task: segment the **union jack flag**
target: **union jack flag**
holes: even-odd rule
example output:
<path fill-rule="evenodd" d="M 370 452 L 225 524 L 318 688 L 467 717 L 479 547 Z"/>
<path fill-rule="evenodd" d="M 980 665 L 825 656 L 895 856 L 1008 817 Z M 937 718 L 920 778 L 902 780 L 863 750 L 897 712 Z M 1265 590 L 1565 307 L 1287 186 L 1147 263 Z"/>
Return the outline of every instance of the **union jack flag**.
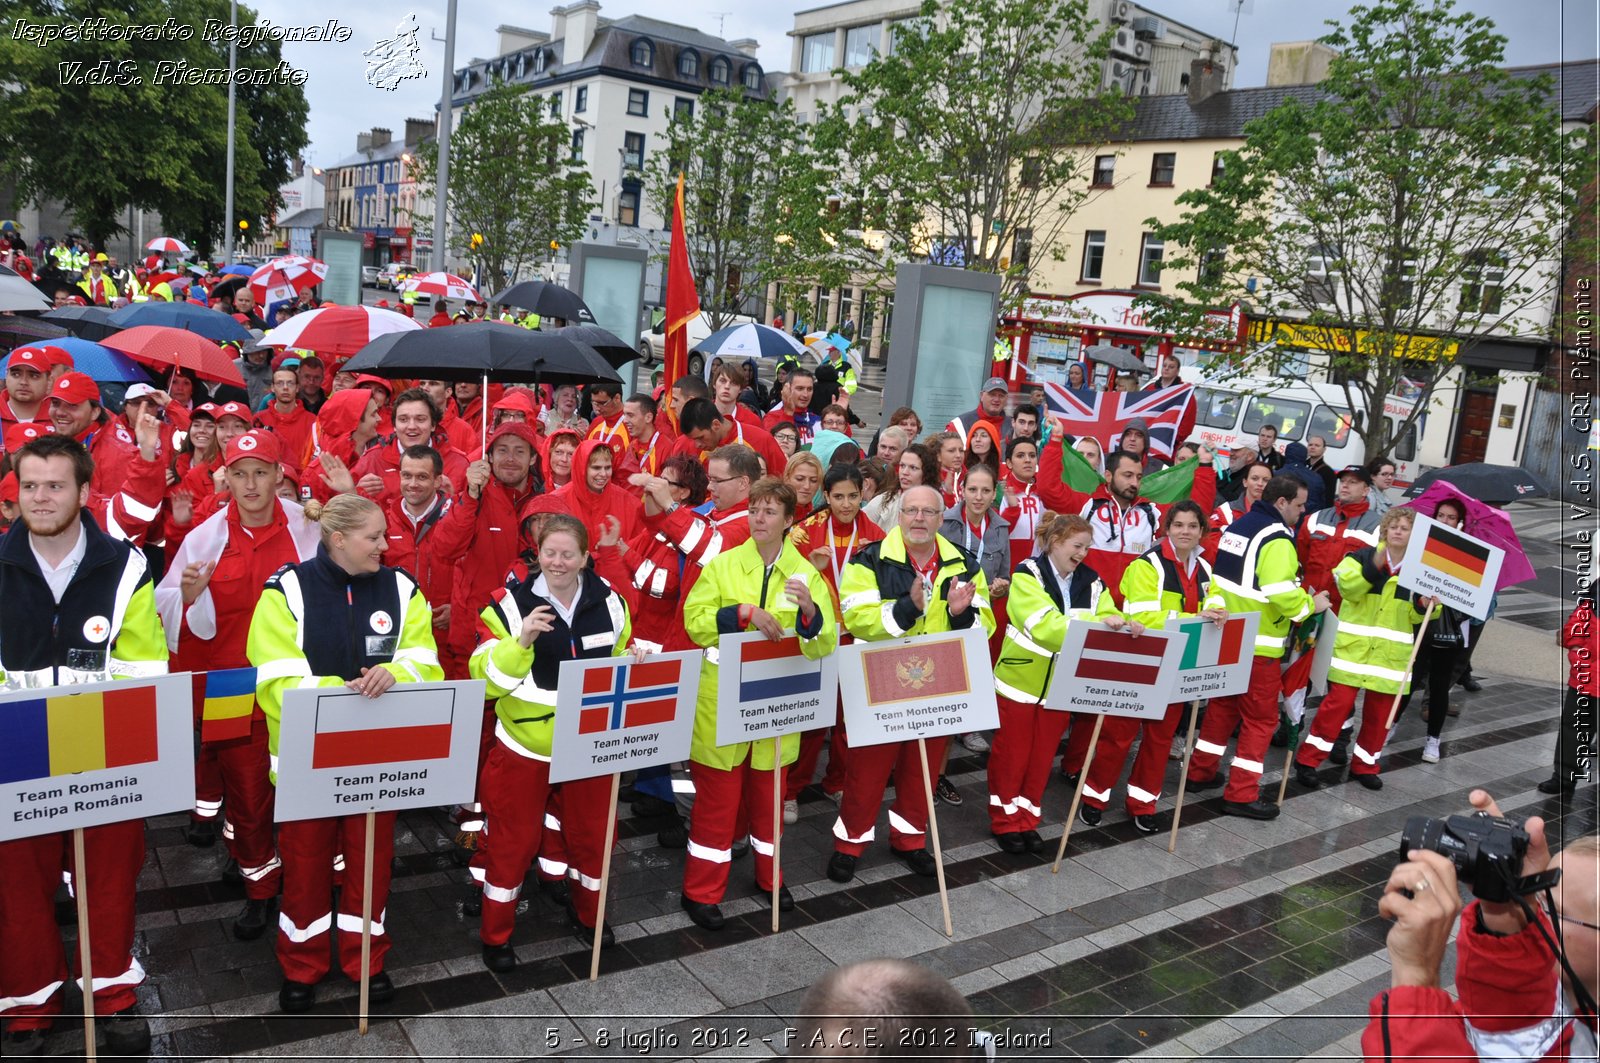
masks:
<path fill-rule="evenodd" d="M 1148 425 L 1149 450 L 1157 457 L 1170 461 L 1180 440 L 1179 431 L 1193 404 L 1193 384 L 1181 384 L 1155 391 L 1123 392 L 1075 392 L 1057 383 L 1042 382 L 1050 410 L 1059 417 L 1067 433 L 1077 437 L 1092 436 L 1108 451 L 1114 448 L 1118 438 L 1131 421 L 1141 418 Z"/>

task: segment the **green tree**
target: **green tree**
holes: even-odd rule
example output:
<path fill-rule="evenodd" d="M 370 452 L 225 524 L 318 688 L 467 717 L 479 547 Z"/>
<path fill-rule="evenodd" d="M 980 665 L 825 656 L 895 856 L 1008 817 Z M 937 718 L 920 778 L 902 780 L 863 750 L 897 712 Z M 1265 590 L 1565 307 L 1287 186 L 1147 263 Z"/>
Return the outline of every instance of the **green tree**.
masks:
<path fill-rule="evenodd" d="M 1243 148 L 1224 157 L 1222 172 L 1210 187 L 1186 192 L 1177 201 L 1187 208 L 1177 222 L 1146 222 L 1167 244 L 1166 270 L 1195 270 L 1173 300 L 1153 301 L 1149 309 L 1159 322 L 1181 333 L 1201 332 L 1206 309 L 1244 301 L 1257 315 L 1294 322 L 1315 340 L 1331 379 L 1342 384 L 1368 454 L 1380 453 L 1427 409 L 1433 390 L 1463 352 L 1490 335 L 1547 335 L 1564 233 L 1575 213 L 1584 173 L 1594 170 L 1592 130 L 1562 131 L 1554 81 L 1502 69 L 1504 41 L 1487 18 L 1453 11 L 1450 1 L 1395 0 L 1352 9 L 1348 24 L 1334 24 L 1322 41 L 1340 52 L 1312 103 L 1292 99 L 1246 126 Z M 1392 433 L 1383 414 L 1385 399 L 1405 378 L 1421 385 L 1424 397 Z M 1273 345 L 1236 360 L 1240 369 L 1275 376 L 1293 354 Z"/>
<path fill-rule="evenodd" d="M 829 207 L 840 252 L 857 273 L 890 275 L 896 262 L 922 258 L 1006 276 L 1010 296 L 1025 290 L 1034 264 L 1060 254 L 1060 237 L 1073 211 L 1089 197 L 1093 150 L 1132 110 L 1121 89 L 1101 87 L 1111 28 L 1098 26 L 1082 0 L 925 0 L 918 16 L 896 25 L 891 49 L 858 69 L 841 71 L 847 95 L 817 121 L 817 154 L 838 160 Z"/>
<path fill-rule="evenodd" d="M 651 206 L 672 226 L 678 174 L 684 174 L 686 227 L 697 292 L 713 328 L 721 328 L 753 298 L 762 298 L 769 282 L 812 274 L 825 267 L 821 261 L 828 250 L 817 214 L 823 199 L 823 180 L 806 148 L 806 128 L 797 121 L 792 102 L 758 98 L 739 90 L 714 90 L 699 97 L 692 109 L 672 109 L 665 148 L 648 157 L 642 174 Z"/>
<path fill-rule="evenodd" d="M 246 76 L 236 89 L 235 219 L 224 219 L 227 84 L 188 83 L 182 72 L 228 67 L 227 44 L 202 39 L 206 20 L 230 18 L 227 0 L 19 0 L 0 21 L 0 170 L 14 182 L 21 202 L 51 197 L 63 201 L 94 246 L 123 229 L 129 205 L 160 211 L 171 231 L 205 252 L 237 218 L 260 219 L 276 210 L 277 187 L 288 178 L 290 161 L 305 147 L 308 107 L 304 92 L 281 62 L 281 43 L 267 40 L 237 51 L 241 71 L 277 71 L 277 76 Z M 185 27 L 194 30 L 186 41 L 167 33 L 153 39 L 41 40 L 28 34 L 100 17 L 112 26 Z M 240 25 L 257 22 L 256 12 L 240 5 Z"/>
<path fill-rule="evenodd" d="M 499 85 L 478 97 L 466 108 L 452 134 L 447 208 L 453 251 L 481 262 L 488 285 L 482 293 L 487 297 L 536 262 L 552 257 L 551 242 L 566 245 L 581 235 L 592 200 L 592 187 L 585 169 L 572 158 L 569 130 L 551 111 L 551 97 L 533 92 L 529 86 Z M 417 202 L 433 202 L 436 194 L 438 154 L 436 141 L 418 147 Z M 432 212 L 415 218 L 418 234 L 431 235 Z M 482 246 L 474 250 L 468 246 L 474 233 L 483 236 Z"/>

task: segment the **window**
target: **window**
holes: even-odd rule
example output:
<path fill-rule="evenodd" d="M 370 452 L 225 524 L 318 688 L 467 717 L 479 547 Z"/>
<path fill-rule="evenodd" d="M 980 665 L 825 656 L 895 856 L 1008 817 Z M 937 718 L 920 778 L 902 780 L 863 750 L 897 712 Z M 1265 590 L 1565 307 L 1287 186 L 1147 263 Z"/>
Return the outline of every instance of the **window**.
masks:
<path fill-rule="evenodd" d="M 1111 187 L 1114 181 L 1115 155 L 1100 155 L 1095 158 L 1092 183 L 1092 187 Z"/>
<path fill-rule="evenodd" d="M 802 49 L 801 66 L 802 72 L 808 73 L 829 72 L 835 67 L 835 53 L 836 35 L 832 30 L 824 33 L 813 34 L 802 38 Z"/>
<path fill-rule="evenodd" d="M 1507 260 L 1504 255 L 1496 251 L 1477 251 L 1467 255 L 1463 270 L 1463 279 L 1459 309 L 1464 313 L 1486 315 L 1499 314 L 1501 310 Z"/>
<path fill-rule="evenodd" d="M 636 227 L 639 223 L 639 214 L 641 187 L 639 181 L 623 181 L 618 198 L 618 225 Z"/>
<path fill-rule="evenodd" d="M 649 94 L 647 90 L 637 89 L 629 89 L 626 113 L 632 116 L 648 116 L 648 108 Z"/>
<path fill-rule="evenodd" d="M 558 119 L 561 117 L 562 107 L 562 94 L 559 92 L 553 92 L 550 97 L 550 117 Z"/>
<path fill-rule="evenodd" d="M 1137 282 L 1139 286 L 1159 287 L 1160 282 L 1160 266 L 1164 252 L 1164 242 L 1150 234 L 1146 233 L 1142 239 Z"/>
<path fill-rule="evenodd" d="M 1171 152 L 1158 152 L 1153 155 L 1150 184 L 1168 186 L 1173 185 L 1176 155 Z"/>
<path fill-rule="evenodd" d="M 1084 253 L 1080 273 L 1080 282 L 1098 282 L 1102 280 L 1105 251 L 1106 232 L 1101 230 L 1086 231 Z"/>
<path fill-rule="evenodd" d="M 575 89 L 574 108 L 574 113 L 584 113 L 587 108 L 588 90 L 587 86 L 582 86 Z"/>
<path fill-rule="evenodd" d="M 635 67 L 648 68 L 653 65 L 653 45 L 648 40 L 638 39 L 632 45 L 630 51 L 630 60 Z"/>
<path fill-rule="evenodd" d="M 742 82 L 746 90 L 753 92 L 759 92 L 763 86 L 763 76 L 761 68 L 757 64 L 751 63 L 745 65 L 742 71 Z"/>
<path fill-rule="evenodd" d="M 1023 159 L 1020 176 L 1021 184 L 1025 187 L 1037 187 L 1041 182 L 1043 177 L 1044 161 L 1041 156 L 1028 156 Z"/>
<path fill-rule="evenodd" d="M 1195 392 L 1196 412 L 1196 421 L 1200 426 L 1232 430 L 1236 422 L 1242 398 L 1239 394 L 1207 388 L 1197 388 Z"/>
<path fill-rule="evenodd" d="M 1395 418 L 1389 417 L 1389 432 L 1392 442 L 1389 449 L 1389 455 L 1394 459 L 1401 462 L 1415 461 L 1417 449 L 1417 430 L 1415 422 L 1408 426 L 1403 434 L 1398 439 L 1394 439 L 1395 428 L 1398 422 Z"/>
<path fill-rule="evenodd" d="M 582 163 L 584 159 L 584 146 L 585 130 L 580 128 L 572 131 L 570 161 L 574 163 Z"/>
<path fill-rule="evenodd" d="M 1340 272 L 1338 268 L 1340 253 L 1338 247 L 1328 244 L 1317 244 L 1308 255 L 1306 284 L 1307 294 L 1311 301 L 1320 304 L 1330 304 L 1334 302 L 1338 288 Z"/>
<path fill-rule="evenodd" d="M 862 67 L 870 63 L 877 49 L 876 44 L 879 32 L 879 25 L 874 24 L 862 26 L 850 27 L 846 32 L 844 59 L 844 67 Z"/>
<path fill-rule="evenodd" d="M 1198 280 L 1203 284 L 1214 286 L 1220 284 L 1223 279 L 1226 261 L 1226 248 L 1218 246 L 1209 248 L 1201 255 L 1198 270 Z"/>
<path fill-rule="evenodd" d="M 1307 434 L 1308 439 L 1313 436 L 1320 436 L 1326 439 L 1329 447 L 1341 447 L 1345 446 L 1353 426 L 1353 417 L 1347 408 L 1318 405 L 1311 418 Z"/>
<path fill-rule="evenodd" d="M 699 74 L 700 59 L 698 53 L 693 49 L 685 49 L 678 55 L 677 67 L 678 73 L 681 77 L 690 78 L 698 78 Z"/>
<path fill-rule="evenodd" d="M 1263 424 L 1275 424 L 1278 428 L 1278 441 L 1298 441 L 1305 432 L 1305 421 L 1310 409 L 1308 403 L 1263 396 L 1251 398 L 1239 430 L 1249 436 L 1256 436 Z"/>
<path fill-rule="evenodd" d="M 731 69 L 731 64 L 726 58 L 718 56 L 711 63 L 709 68 L 710 80 L 714 85 L 726 86 L 730 83 Z"/>
<path fill-rule="evenodd" d="M 642 169 L 644 164 L 645 142 L 645 134 L 636 132 L 626 132 L 624 138 L 624 146 L 623 150 L 624 166 L 633 169 Z"/>
<path fill-rule="evenodd" d="M 1406 308 L 1412 305 L 1417 268 L 1417 259 L 1412 249 L 1400 249 L 1397 255 L 1388 259 L 1383 284 L 1383 306 L 1387 308 Z"/>
<path fill-rule="evenodd" d="M 1025 268 L 1029 265 L 1031 254 L 1032 233 L 1031 228 L 1017 228 L 1014 234 L 1011 261 L 1012 267 Z"/>
<path fill-rule="evenodd" d="M 1225 168 L 1225 152 L 1218 151 L 1214 153 L 1210 179 L 1210 183 L 1214 185 L 1223 173 Z"/>

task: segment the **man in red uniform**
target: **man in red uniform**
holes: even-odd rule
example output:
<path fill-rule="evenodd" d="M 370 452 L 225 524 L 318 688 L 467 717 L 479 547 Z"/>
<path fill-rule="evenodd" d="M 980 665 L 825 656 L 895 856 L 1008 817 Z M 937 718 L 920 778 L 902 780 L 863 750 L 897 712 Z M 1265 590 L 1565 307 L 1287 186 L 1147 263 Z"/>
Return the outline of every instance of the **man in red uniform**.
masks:
<path fill-rule="evenodd" d="M 630 440 L 629 446 L 620 459 L 617 477 L 619 485 L 627 486 L 637 494 L 639 490 L 631 485 L 630 478 L 640 472 L 659 477 L 663 465 L 672 450 L 675 438 L 670 428 L 662 423 L 657 402 L 643 392 L 632 395 L 623 405 L 623 414 Z"/>
<path fill-rule="evenodd" d="M 455 566 L 466 552 L 476 524 L 454 505 L 452 497 L 441 488 L 443 464 L 438 452 L 431 447 L 419 446 L 402 451 L 398 476 L 401 489 L 384 504 L 389 548 L 384 558 L 387 564 L 410 571 L 432 609 L 436 645 L 444 646 L 450 626 L 452 582 L 455 577 Z"/>
<path fill-rule="evenodd" d="M 619 460 L 626 453 L 631 442 L 631 434 L 621 393 L 621 383 L 609 381 L 597 381 L 588 387 L 593 409 L 593 416 L 586 438 L 600 440 L 612 450 L 614 460 Z"/>
<path fill-rule="evenodd" d="M 387 442 L 364 453 L 351 470 L 359 492 L 385 505 L 400 494 L 400 462 L 403 451 L 416 447 L 432 446 L 439 453 L 447 483 L 446 490 L 452 493 L 464 485 L 468 462 L 466 456 L 436 437 L 441 412 L 427 392 L 419 388 L 412 388 L 400 393 L 394 400 L 393 415 L 394 433 Z"/>
<path fill-rule="evenodd" d="M 435 433 L 451 446 L 465 454 L 472 454 L 483 444 L 480 434 L 480 425 L 467 422 L 457 414 L 451 384 L 441 380 L 416 380 L 415 386 L 426 392 L 439 410 L 441 419 Z"/>
<path fill-rule="evenodd" d="M 693 399 L 683 405 L 678 415 L 681 437 L 676 450 L 705 461 L 711 452 L 727 444 L 742 444 L 754 451 L 764 464 L 766 475 L 782 476 L 788 460 L 773 438 L 764 428 L 752 426 L 742 421 L 728 419 L 709 400 Z"/>
<path fill-rule="evenodd" d="M 165 489 L 166 470 L 159 453 L 160 425 L 147 414 L 140 421 L 137 441 L 102 409 L 99 387 L 87 376 L 75 371 L 62 374 L 50 393 L 50 418 L 57 434 L 76 439 L 87 448 L 94 464 L 88 505 L 109 533 L 142 545 L 147 528 L 158 518 Z"/>
<path fill-rule="evenodd" d="M 53 361 L 43 346 L 23 346 L 10 353 L 5 382 L 5 395 L 0 400 L 0 426 L 46 420 L 48 411 L 45 404 L 50 388 L 50 377 Z"/>
<path fill-rule="evenodd" d="M 449 312 L 447 300 L 440 299 L 436 305 L 435 310 L 428 322 L 428 328 L 450 326 L 455 322 Z"/>
<path fill-rule="evenodd" d="M 281 443 L 282 460 L 298 472 L 301 468 L 301 458 L 309 452 L 312 429 L 317 419 L 306 407 L 299 397 L 299 363 L 297 359 L 286 359 L 271 371 L 271 401 L 255 416 L 256 423 L 274 433 Z"/>

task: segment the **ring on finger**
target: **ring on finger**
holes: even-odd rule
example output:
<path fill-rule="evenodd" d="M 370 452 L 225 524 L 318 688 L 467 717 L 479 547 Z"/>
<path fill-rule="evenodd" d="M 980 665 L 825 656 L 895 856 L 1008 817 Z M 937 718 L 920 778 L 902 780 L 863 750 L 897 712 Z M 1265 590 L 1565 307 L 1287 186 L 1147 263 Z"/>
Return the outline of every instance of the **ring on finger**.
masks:
<path fill-rule="evenodd" d="M 1429 889 L 1430 887 L 1428 880 L 1424 879 L 1419 881 L 1413 888 L 1413 893 L 1420 892 Z"/>

